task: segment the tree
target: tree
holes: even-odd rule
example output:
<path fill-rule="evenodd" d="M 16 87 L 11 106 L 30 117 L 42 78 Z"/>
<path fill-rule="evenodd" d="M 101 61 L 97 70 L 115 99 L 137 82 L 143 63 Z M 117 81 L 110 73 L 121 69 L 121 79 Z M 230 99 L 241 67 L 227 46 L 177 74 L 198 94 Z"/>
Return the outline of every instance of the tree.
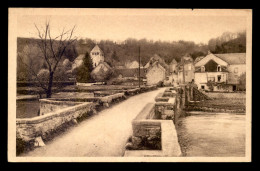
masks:
<path fill-rule="evenodd" d="M 246 73 L 245 72 L 243 73 L 239 76 L 239 84 L 238 89 L 241 90 L 246 90 Z"/>
<path fill-rule="evenodd" d="M 120 60 L 119 59 L 115 50 L 114 50 L 112 55 L 112 59 L 116 61 Z"/>
<path fill-rule="evenodd" d="M 17 65 L 17 80 L 20 81 L 32 81 L 35 77 L 39 71 L 41 67 L 41 58 L 39 53 L 39 49 L 35 46 L 31 44 L 26 44 L 23 49 L 19 52 L 17 54 L 18 58 Z"/>
<path fill-rule="evenodd" d="M 75 27 L 75 25 L 72 29 L 65 31 L 65 29 L 57 36 L 54 38 L 52 38 L 51 33 L 50 23 L 48 20 L 43 28 L 41 30 L 35 23 L 35 27 L 38 33 L 38 36 L 40 40 L 35 42 L 40 50 L 40 54 L 37 56 L 46 62 L 47 64 L 48 79 L 46 80 L 41 78 L 34 69 L 33 67 L 24 62 L 22 57 L 18 55 L 18 56 L 21 60 L 21 62 L 27 66 L 30 73 L 32 73 L 38 82 L 41 88 L 45 91 L 47 99 L 51 97 L 52 93 L 53 80 L 55 72 L 63 56 L 70 47 L 76 40 L 76 39 L 73 35 Z M 38 60 L 35 58 L 30 58 L 30 60 Z M 70 53 L 72 52 L 67 52 Z M 46 70 L 45 73 L 46 75 Z"/>
<path fill-rule="evenodd" d="M 83 63 L 77 68 L 74 71 L 74 75 L 76 75 L 76 78 L 78 82 L 91 82 L 93 81 L 91 75 L 91 73 L 93 69 L 93 63 L 91 58 L 88 52 L 87 51 L 83 59 Z"/>

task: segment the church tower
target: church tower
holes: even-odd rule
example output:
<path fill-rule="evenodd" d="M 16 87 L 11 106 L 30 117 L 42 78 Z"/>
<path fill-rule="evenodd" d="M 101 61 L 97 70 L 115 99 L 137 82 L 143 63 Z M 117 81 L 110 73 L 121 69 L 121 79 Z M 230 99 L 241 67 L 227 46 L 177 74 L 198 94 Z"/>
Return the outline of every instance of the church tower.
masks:
<path fill-rule="evenodd" d="M 94 48 L 91 50 L 90 55 L 91 58 L 93 63 L 93 68 L 95 68 L 100 62 L 104 62 L 104 54 L 103 52 L 97 44 L 96 44 Z"/>

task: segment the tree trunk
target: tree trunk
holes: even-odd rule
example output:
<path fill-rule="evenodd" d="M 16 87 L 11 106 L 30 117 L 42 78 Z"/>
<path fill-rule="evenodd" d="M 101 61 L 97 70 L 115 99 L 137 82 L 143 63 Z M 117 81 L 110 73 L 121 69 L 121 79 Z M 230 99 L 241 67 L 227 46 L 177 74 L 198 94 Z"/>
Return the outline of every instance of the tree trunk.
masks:
<path fill-rule="evenodd" d="M 49 77 L 48 90 L 47 88 L 46 96 L 47 98 L 51 98 L 52 92 L 53 78 L 54 72 L 50 72 Z"/>

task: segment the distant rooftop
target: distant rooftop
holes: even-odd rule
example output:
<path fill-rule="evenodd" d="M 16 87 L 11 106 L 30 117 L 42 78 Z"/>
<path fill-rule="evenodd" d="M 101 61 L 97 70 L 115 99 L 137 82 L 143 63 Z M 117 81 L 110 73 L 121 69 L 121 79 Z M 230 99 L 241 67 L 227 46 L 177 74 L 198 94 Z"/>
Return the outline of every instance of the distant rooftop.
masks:
<path fill-rule="evenodd" d="M 216 56 L 220 58 L 230 64 L 246 64 L 246 53 L 226 53 L 224 54 L 213 54 Z"/>

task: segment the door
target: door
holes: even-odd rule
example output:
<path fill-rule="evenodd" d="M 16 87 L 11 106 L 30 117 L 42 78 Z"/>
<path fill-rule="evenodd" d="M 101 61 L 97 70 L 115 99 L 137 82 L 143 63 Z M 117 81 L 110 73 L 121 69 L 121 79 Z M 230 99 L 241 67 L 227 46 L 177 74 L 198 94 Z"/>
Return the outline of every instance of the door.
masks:
<path fill-rule="evenodd" d="M 236 87 L 237 86 L 233 85 L 233 91 L 236 91 Z"/>

